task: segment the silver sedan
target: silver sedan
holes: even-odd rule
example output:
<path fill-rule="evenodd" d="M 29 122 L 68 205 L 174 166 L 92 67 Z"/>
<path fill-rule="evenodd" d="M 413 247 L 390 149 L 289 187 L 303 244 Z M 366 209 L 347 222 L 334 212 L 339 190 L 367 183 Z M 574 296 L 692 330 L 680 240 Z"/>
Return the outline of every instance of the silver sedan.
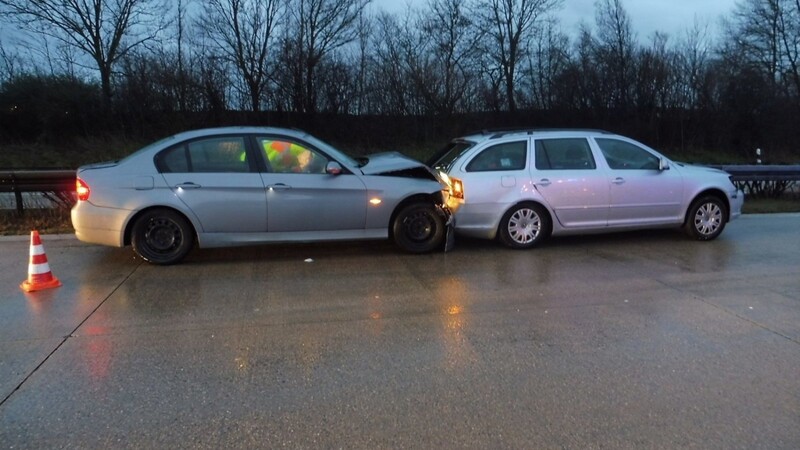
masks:
<path fill-rule="evenodd" d="M 448 187 L 425 165 L 396 153 L 373 154 L 368 158 L 354 159 L 304 132 L 276 128 L 234 127 L 185 132 L 156 142 L 119 161 L 80 167 L 77 173 L 78 202 L 72 211 L 72 221 L 78 238 L 86 242 L 120 247 L 130 244 L 143 259 L 156 264 L 173 264 L 183 259 L 195 244 L 201 247 L 218 247 L 274 242 L 302 242 L 328 240 L 393 239 L 401 249 L 414 253 L 427 252 L 450 245 L 451 214 L 447 207 Z"/>
<path fill-rule="evenodd" d="M 457 233 L 489 239 L 498 238 L 511 248 L 532 248 L 548 236 L 652 228 L 682 227 L 694 240 L 711 240 L 719 236 L 727 222 L 740 216 L 744 195 L 732 182 L 728 174 L 720 170 L 674 162 L 643 144 L 625 137 L 597 130 L 520 130 L 477 134 L 456 139 L 428 162 L 448 177 L 453 189 L 453 200 L 460 205 L 455 215 Z"/>

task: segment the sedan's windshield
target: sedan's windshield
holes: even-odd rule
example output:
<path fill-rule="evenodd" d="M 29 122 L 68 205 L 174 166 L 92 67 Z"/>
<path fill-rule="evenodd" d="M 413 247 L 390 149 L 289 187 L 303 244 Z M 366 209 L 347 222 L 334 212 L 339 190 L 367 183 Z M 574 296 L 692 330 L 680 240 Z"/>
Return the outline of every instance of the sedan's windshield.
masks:
<path fill-rule="evenodd" d="M 319 149 L 333 157 L 351 168 L 358 168 L 363 167 L 364 163 L 353 158 L 343 152 L 320 140 L 310 135 L 306 135 L 305 138 L 310 143 Z"/>
<path fill-rule="evenodd" d="M 432 167 L 436 170 L 440 170 L 445 172 L 449 172 L 451 166 L 463 153 L 474 145 L 474 143 L 469 141 L 459 141 L 451 141 L 444 147 L 435 153 L 433 157 L 428 160 L 428 165 Z"/>

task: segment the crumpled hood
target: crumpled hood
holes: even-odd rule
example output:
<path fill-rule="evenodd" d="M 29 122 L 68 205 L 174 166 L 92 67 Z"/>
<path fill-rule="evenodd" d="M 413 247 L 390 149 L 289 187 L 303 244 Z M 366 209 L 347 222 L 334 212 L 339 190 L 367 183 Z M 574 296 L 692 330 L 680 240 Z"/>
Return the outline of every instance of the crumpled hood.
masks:
<path fill-rule="evenodd" d="M 424 164 L 397 152 L 387 152 L 378 154 L 368 155 L 369 162 L 360 168 L 364 175 L 377 175 L 405 170 L 415 168 L 428 168 Z"/>

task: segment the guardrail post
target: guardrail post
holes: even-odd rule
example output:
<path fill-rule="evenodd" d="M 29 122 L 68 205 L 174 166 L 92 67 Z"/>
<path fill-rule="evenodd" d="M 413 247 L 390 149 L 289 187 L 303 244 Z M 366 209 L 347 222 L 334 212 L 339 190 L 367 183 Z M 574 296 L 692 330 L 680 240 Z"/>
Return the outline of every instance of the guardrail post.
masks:
<path fill-rule="evenodd" d="M 17 214 L 21 216 L 24 212 L 23 201 L 22 194 L 17 181 L 17 178 L 12 172 L 11 177 L 11 183 L 12 189 L 14 193 L 16 205 Z"/>

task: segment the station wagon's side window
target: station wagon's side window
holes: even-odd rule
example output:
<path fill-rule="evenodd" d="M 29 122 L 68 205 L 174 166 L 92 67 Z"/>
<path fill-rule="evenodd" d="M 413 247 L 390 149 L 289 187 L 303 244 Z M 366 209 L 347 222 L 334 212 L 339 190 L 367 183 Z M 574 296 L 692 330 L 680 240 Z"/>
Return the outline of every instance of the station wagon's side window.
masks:
<path fill-rule="evenodd" d="M 615 139 L 597 138 L 595 139 L 603 154 L 610 168 L 618 170 L 658 170 L 660 166 L 659 158 L 651 153 L 640 147 L 630 143 Z"/>
<path fill-rule="evenodd" d="M 285 138 L 277 139 L 268 137 L 258 138 L 258 145 L 264 152 L 271 172 L 282 173 L 305 173 L 324 174 L 328 159 L 326 156 L 302 144 L 285 140 Z"/>
<path fill-rule="evenodd" d="M 535 165 L 538 170 L 592 170 L 596 168 L 596 164 L 589 145 L 586 139 L 582 138 L 562 138 L 558 139 L 540 139 L 536 141 L 535 148 Z"/>
<path fill-rule="evenodd" d="M 470 161 L 466 168 L 466 172 L 499 171 L 506 171 L 521 170 L 525 169 L 527 160 L 527 141 L 521 141 L 498 144 L 494 145 L 485 149 Z"/>
<path fill-rule="evenodd" d="M 193 141 L 173 147 L 162 152 L 157 156 L 156 163 L 161 172 L 174 173 L 194 172 L 211 173 L 241 173 L 250 171 L 250 164 L 247 157 L 244 137 L 217 137 L 219 138 L 204 139 Z"/>

